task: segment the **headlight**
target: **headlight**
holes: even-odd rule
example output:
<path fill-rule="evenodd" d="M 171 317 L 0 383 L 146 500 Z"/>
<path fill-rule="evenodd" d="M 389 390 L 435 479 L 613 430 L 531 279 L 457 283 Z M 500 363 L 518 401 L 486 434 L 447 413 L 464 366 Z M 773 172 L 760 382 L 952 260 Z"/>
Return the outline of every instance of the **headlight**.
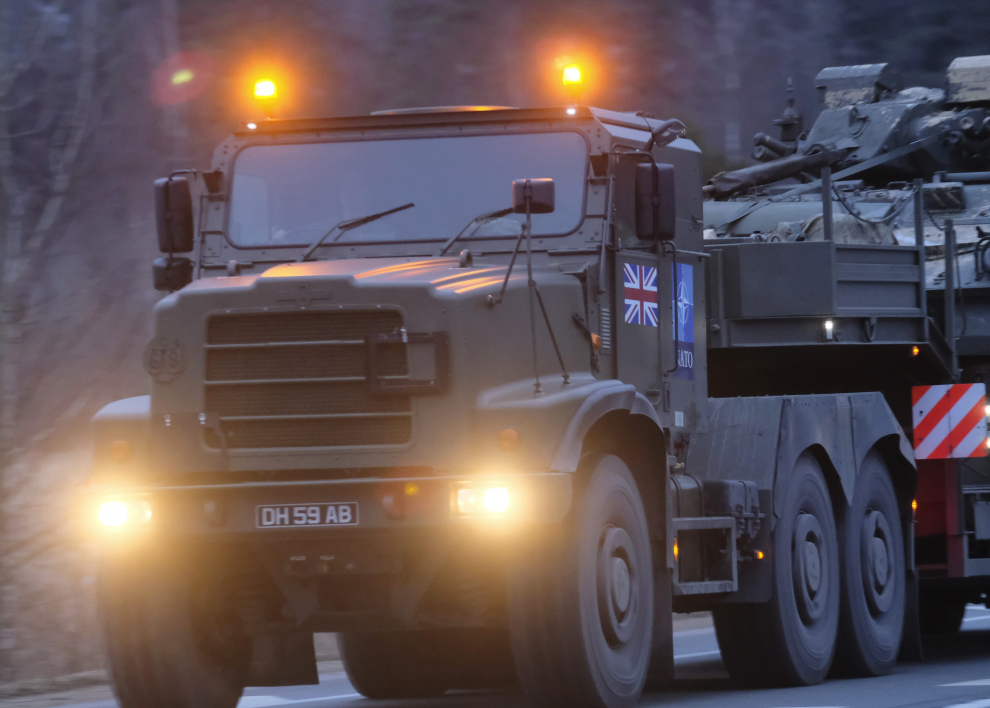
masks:
<path fill-rule="evenodd" d="M 486 490 L 482 500 L 482 504 L 487 511 L 494 514 L 501 514 L 508 511 L 510 503 L 510 497 L 508 489 L 504 487 L 491 487 Z"/>
<path fill-rule="evenodd" d="M 461 516 L 504 516 L 512 510 L 512 497 L 508 488 L 500 483 L 464 483 L 455 489 L 454 500 L 456 513 Z"/>
<path fill-rule="evenodd" d="M 115 497 L 102 501 L 99 508 L 98 517 L 100 523 L 105 529 L 112 530 L 128 527 L 141 527 L 150 525 L 152 517 L 152 511 L 150 503 L 146 499 Z"/>

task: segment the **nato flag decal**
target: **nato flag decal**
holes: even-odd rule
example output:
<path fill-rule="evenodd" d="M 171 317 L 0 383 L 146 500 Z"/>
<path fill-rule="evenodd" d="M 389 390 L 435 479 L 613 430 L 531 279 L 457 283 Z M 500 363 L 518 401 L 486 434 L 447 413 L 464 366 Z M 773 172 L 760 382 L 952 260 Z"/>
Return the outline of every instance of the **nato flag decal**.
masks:
<path fill-rule="evenodd" d="M 677 359 L 678 367 L 674 374 L 677 377 L 688 380 L 694 380 L 694 299 L 693 266 L 688 264 L 675 263 L 675 276 L 672 283 L 673 307 L 675 335 L 677 340 Z"/>

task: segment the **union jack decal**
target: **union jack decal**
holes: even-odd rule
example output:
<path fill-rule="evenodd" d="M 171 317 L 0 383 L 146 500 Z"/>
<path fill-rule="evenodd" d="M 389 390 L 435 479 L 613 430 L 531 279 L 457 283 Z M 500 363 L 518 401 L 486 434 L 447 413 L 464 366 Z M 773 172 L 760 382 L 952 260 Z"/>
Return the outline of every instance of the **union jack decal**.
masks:
<path fill-rule="evenodd" d="M 652 267 L 626 263 L 624 267 L 625 311 L 625 323 L 657 327 L 658 323 L 657 296 L 657 269 Z"/>

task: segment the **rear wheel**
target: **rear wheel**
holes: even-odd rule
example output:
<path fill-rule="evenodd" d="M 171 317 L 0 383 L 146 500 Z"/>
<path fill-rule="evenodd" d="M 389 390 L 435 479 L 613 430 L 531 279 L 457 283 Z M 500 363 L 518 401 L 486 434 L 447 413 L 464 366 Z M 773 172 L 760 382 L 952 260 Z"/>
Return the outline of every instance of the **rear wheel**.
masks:
<path fill-rule="evenodd" d="M 508 599 L 510 637 L 519 680 L 525 694 L 538 706 L 625 708 L 635 705 L 642 691 L 650 658 L 653 617 L 653 587 L 651 550 L 645 511 L 635 480 L 624 460 L 613 455 L 600 455 L 583 460 L 581 473 L 588 483 L 567 524 L 532 542 L 510 573 Z"/>
<path fill-rule="evenodd" d="M 223 573 L 206 573 L 201 565 L 152 553 L 109 555 L 100 562 L 99 597 L 111 680 L 120 708 L 234 708 L 241 697 L 250 661 L 249 645 L 241 635 L 237 618 L 231 615 L 233 589 Z"/>
<path fill-rule="evenodd" d="M 841 570 L 842 587 L 839 654 L 844 672 L 862 676 L 875 676 L 889 673 L 897 658 L 904 626 L 905 604 L 905 572 L 903 539 L 896 495 L 885 463 L 878 452 L 873 451 L 865 458 L 856 482 L 852 503 L 845 512 L 841 531 L 842 547 Z"/>
<path fill-rule="evenodd" d="M 967 602 L 965 598 L 955 593 L 949 592 L 935 592 L 929 589 L 923 589 L 920 594 L 919 611 L 921 634 L 928 636 L 948 635 L 958 632 L 962 625 Z"/>
<path fill-rule="evenodd" d="M 379 699 L 423 698 L 440 696 L 448 690 L 449 685 L 445 670 L 444 642 L 440 633 L 425 631 L 396 631 L 392 632 L 347 632 L 337 635 L 341 657 L 348 678 L 356 690 L 367 698 Z"/>
<path fill-rule="evenodd" d="M 788 481 L 768 560 L 772 565 L 772 596 L 769 602 L 756 605 L 724 605 L 713 612 L 716 632 L 724 663 L 731 677 L 740 684 L 748 686 L 794 686 L 815 684 L 823 680 L 829 671 L 835 650 L 839 611 L 839 579 L 838 544 L 832 506 L 820 465 L 811 453 L 805 453 L 797 460 Z"/>

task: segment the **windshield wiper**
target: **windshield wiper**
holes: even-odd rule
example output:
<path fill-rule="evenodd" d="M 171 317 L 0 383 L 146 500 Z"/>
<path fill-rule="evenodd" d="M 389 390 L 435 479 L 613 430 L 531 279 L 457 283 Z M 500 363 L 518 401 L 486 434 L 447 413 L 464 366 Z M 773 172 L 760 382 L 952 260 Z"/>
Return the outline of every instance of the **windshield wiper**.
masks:
<path fill-rule="evenodd" d="M 484 224 L 507 215 L 513 211 L 511 207 L 483 214 L 474 218 L 464 226 L 462 230 L 448 240 L 441 248 L 438 255 L 443 255 L 447 250 L 451 246 L 460 239 L 471 226 L 477 224 L 477 228 L 472 233 L 472 235 L 478 231 Z"/>
<path fill-rule="evenodd" d="M 325 241 L 328 237 L 336 231 L 341 232 L 332 240 L 335 242 L 348 231 L 381 218 L 388 215 L 414 207 L 415 203 L 407 203 L 407 204 L 371 215 L 342 221 L 336 224 L 308 248 L 305 253 L 298 258 L 296 262 L 305 262 Z"/>

